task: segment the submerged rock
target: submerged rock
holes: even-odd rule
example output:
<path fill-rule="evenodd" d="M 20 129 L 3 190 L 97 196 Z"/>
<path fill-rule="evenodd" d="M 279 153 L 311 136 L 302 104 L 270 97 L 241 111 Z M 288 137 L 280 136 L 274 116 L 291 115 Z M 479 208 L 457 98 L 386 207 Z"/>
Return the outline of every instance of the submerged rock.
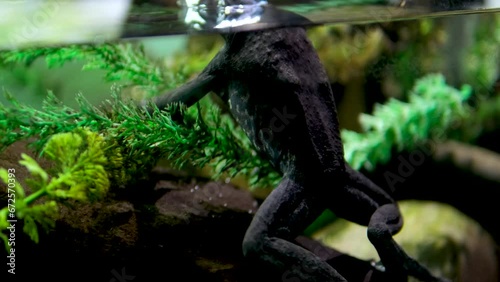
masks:
<path fill-rule="evenodd" d="M 395 240 L 412 256 L 431 270 L 435 274 L 451 278 L 456 282 L 494 282 L 499 281 L 497 247 L 491 236 L 475 221 L 448 205 L 433 202 L 417 201 L 401 201 L 400 206 L 405 222 L 402 231 L 394 236 Z M 330 225 L 317 232 L 313 237 L 328 246 L 350 255 L 366 260 L 379 260 L 378 253 L 366 237 L 366 227 L 340 219 Z M 410 277 L 409 281 L 418 281 Z"/>

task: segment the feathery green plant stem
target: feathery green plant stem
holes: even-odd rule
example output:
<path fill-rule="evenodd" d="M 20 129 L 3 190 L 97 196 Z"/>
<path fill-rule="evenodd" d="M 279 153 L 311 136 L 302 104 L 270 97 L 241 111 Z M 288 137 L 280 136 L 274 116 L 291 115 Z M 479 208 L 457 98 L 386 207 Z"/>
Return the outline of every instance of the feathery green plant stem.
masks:
<path fill-rule="evenodd" d="M 47 189 L 41 189 L 37 191 L 36 191 L 25 198 L 24 201 L 25 205 L 30 205 L 35 201 L 40 198 L 46 195 L 47 193 Z"/>

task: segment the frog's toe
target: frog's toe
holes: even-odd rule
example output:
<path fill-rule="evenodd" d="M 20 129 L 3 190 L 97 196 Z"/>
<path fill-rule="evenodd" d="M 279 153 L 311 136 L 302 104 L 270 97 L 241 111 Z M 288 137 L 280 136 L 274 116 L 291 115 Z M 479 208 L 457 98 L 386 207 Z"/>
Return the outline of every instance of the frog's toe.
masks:
<path fill-rule="evenodd" d="M 385 266 L 383 265 L 381 261 L 371 261 L 371 266 L 376 270 L 381 272 L 385 272 L 386 270 Z"/>

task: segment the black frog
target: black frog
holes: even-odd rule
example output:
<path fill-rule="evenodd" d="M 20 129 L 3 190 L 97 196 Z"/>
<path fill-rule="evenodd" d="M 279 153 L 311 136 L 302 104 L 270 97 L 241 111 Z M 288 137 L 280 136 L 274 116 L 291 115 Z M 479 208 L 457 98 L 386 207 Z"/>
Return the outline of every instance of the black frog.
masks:
<path fill-rule="evenodd" d="M 367 236 L 379 253 L 381 264 L 374 266 L 398 277 L 413 276 L 423 281 L 449 281 L 434 276 L 423 266 L 407 255 L 391 237 L 402 229 L 403 221 L 397 204 L 389 194 L 345 162 L 334 98 L 327 75 L 303 27 L 289 27 L 285 28 L 223 34 L 226 44 L 197 78 L 174 90 L 156 98 L 155 103 L 161 109 L 174 102 L 181 102 L 189 106 L 211 91 L 217 94 L 230 105 L 230 112 L 253 143 L 257 151 L 267 157 L 284 178 L 260 206 L 243 239 L 243 252 L 245 256 L 278 268 L 289 277 L 296 277 L 303 281 L 346 281 L 336 270 L 312 253 L 293 243 L 294 239 L 326 209 L 330 209 L 338 216 L 367 227 Z"/>

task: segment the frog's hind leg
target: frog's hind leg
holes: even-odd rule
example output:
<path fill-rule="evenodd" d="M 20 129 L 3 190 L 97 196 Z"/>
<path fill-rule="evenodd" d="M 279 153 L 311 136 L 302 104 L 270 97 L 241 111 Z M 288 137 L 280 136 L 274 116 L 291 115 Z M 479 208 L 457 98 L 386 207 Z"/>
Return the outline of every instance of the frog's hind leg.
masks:
<path fill-rule="evenodd" d="M 401 276 L 410 275 L 422 281 L 445 281 L 433 276 L 428 269 L 411 257 L 396 243 L 392 237 L 401 230 L 402 224 L 402 218 L 399 209 L 396 204 L 386 204 L 379 207 L 371 217 L 368 226 L 367 233 L 369 239 L 376 249 L 385 267 L 396 276 Z"/>
<path fill-rule="evenodd" d="M 412 258 L 394 241 L 393 236 L 399 232 L 403 225 L 403 219 L 397 204 L 384 190 L 360 173 L 350 168 L 347 169 L 349 177 L 346 187 L 341 193 L 340 201 L 330 208 L 339 216 L 359 224 L 367 226 L 367 232 L 368 238 L 376 249 L 381 259 L 383 265 L 392 276 L 399 281 L 406 281 L 406 276 L 409 275 L 426 282 L 437 281 L 447 281 L 449 280 L 434 277 L 426 267 L 422 265 Z"/>
<path fill-rule="evenodd" d="M 245 235 L 243 243 L 243 252 L 247 258 L 253 259 L 279 269 L 282 281 L 336 281 L 346 281 L 339 273 L 324 261 L 311 252 L 291 242 L 311 223 L 317 218 L 324 209 L 323 202 L 306 190 L 303 184 L 285 177 L 266 199 L 256 213 Z"/>

